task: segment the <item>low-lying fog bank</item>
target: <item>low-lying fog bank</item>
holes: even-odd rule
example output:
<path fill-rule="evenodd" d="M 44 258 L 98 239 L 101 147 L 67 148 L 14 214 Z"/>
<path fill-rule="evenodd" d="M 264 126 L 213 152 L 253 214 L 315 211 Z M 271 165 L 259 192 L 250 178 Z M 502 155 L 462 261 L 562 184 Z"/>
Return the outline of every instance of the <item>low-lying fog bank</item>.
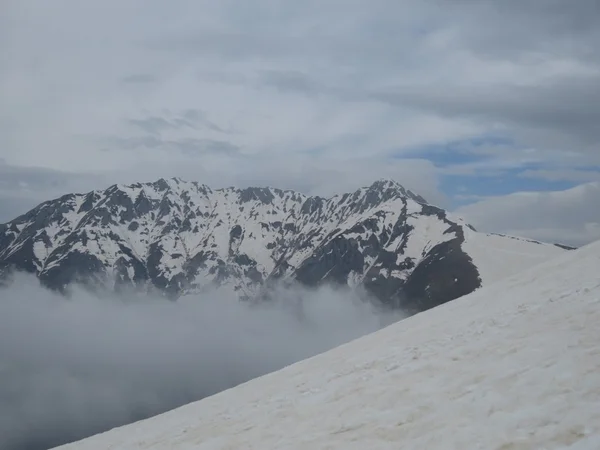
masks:
<path fill-rule="evenodd" d="M 77 288 L 68 300 L 42 288 L 35 278 L 22 276 L 7 288 L 0 289 L 0 446 L 5 450 L 40 450 L 71 441 L 159 413 L 204 397 L 326 350 L 376 330 L 402 318 L 401 312 L 383 312 L 349 291 L 330 288 L 308 291 L 297 288 L 278 289 L 274 301 L 257 305 L 239 301 L 233 296 L 221 291 L 181 298 L 176 302 L 140 295 L 95 295 Z"/>

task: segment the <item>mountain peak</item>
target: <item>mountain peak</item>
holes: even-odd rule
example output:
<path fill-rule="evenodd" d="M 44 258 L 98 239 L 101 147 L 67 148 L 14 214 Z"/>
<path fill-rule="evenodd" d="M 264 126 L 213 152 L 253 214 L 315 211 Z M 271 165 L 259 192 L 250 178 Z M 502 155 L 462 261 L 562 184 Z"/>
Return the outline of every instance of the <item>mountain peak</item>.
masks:
<path fill-rule="evenodd" d="M 378 189 L 400 188 L 404 188 L 401 184 L 396 181 L 392 179 L 382 178 L 380 178 L 372 183 L 371 188 Z"/>
<path fill-rule="evenodd" d="M 176 178 L 162 179 L 153 182 L 113 186 L 103 191 L 68 195 L 41 205 L 0 228 L 0 275 L 14 269 L 34 273 L 48 287 L 62 291 L 71 283 L 92 279 L 116 289 L 125 286 L 143 289 L 157 289 L 172 297 L 226 284 L 243 296 L 252 297 L 275 280 L 284 279 L 311 286 L 327 283 L 364 287 L 383 302 L 404 302 L 403 306 L 419 311 L 453 299 L 477 288 L 481 283 L 479 260 L 463 247 L 466 239 L 480 239 L 480 234 L 465 231 L 464 225 L 393 180 L 381 179 L 354 192 L 328 198 L 314 197 L 273 188 L 217 189 Z M 555 247 L 515 241 L 519 248 L 513 253 L 523 255 L 523 245 L 536 256 L 564 250 Z M 489 241 L 499 238 L 503 247 L 512 244 L 507 237 L 484 237 Z M 484 263 L 503 261 L 501 257 L 484 259 Z M 520 265 L 511 260 L 510 269 L 518 270 Z M 486 246 L 479 243 L 472 252 Z"/>
<path fill-rule="evenodd" d="M 394 191 L 399 192 L 403 196 L 411 199 L 419 203 L 424 204 L 429 203 L 421 196 L 404 187 L 403 185 L 396 181 L 392 179 L 381 178 L 381 179 L 375 181 L 368 189 L 380 192 L 390 191 Z"/>

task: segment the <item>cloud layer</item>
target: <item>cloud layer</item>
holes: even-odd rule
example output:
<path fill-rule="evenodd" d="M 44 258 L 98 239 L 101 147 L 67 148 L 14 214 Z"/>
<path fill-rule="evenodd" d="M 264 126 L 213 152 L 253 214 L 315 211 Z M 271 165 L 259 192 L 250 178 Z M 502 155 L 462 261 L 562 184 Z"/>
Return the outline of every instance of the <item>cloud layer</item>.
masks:
<path fill-rule="evenodd" d="M 535 182 L 537 191 L 560 190 L 593 180 L 584 168 L 600 167 L 600 88 L 600 7 L 596 0 L 565 2 L 558 0 L 456 1 L 449 4 L 440 0 L 330 0 L 301 2 L 258 0 L 250 4 L 241 0 L 203 1 L 108 0 L 92 7 L 73 0 L 62 0 L 60 7 L 9 0 L 2 7 L 0 50 L 7 61 L 0 69 L 0 158 L 17 171 L 44 169 L 84 177 L 83 190 L 103 187 L 113 182 L 134 182 L 175 175 L 215 185 L 274 185 L 322 194 L 352 189 L 382 177 L 391 177 L 443 206 L 455 206 L 459 200 L 445 182 L 447 176 L 462 176 L 463 196 L 488 195 L 468 179 L 484 165 L 487 180 L 506 180 L 507 192 L 526 188 L 504 169 L 519 171 L 519 178 Z M 13 208 L 22 193 L 0 192 L 0 217 L 10 216 L 1 209 Z M 454 159 L 457 146 L 463 154 L 454 164 L 438 165 L 434 154 L 445 153 Z M 471 146 L 474 139 L 501 138 L 510 145 Z M 569 173 L 569 185 L 544 183 Z M 38 198 L 48 193 L 38 188 Z"/>
<path fill-rule="evenodd" d="M 580 246 L 600 239 L 600 182 L 592 182 L 563 191 L 541 192 L 522 192 L 484 199 L 463 207 L 456 211 L 482 230 L 493 231 L 502 231 L 508 234 L 576 246 Z"/>
<path fill-rule="evenodd" d="M 144 296 L 98 297 L 79 290 L 68 300 L 41 289 L 33 279 L 19 278 L 10 288 L 0 291 L 0 448 L 7 450 L 40 450 L 161 412 L 217 392 L 323 351 L 375 330 L 400 318 L 399 314 L 383 314 L 351 293 L 324 288 L 318 291 L 280 290 L 273 303 L 252 306 L 220 291 L 198 297 L 185 297 L 176 303 Z"/>

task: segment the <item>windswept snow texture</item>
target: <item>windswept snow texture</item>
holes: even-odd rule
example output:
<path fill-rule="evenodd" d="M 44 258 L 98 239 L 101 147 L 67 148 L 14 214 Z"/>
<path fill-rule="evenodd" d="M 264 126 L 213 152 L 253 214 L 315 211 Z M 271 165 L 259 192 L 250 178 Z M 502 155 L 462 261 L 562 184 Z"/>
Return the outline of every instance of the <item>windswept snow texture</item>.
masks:
<path fill-rule="evenodd" d="M 559 257 L 513 277 L 312 358 L 173 411 L 62 447 L 66 450 L 135 449 L 348 449 L 551 449 L 596 450 L 600 445 L 600 242 Z"/>
<path fill-rule="evenodd" d="M 477 233 L 460 219 L 455 218 L 393 181 L 382 180 L 354 192 L 328 198 L 308 197 L 300 193 L 270 188 L 218 189 L 178 179 L 162 180 L 152 183 L 113 186 L 103 191 L 68 195 L 44 203 L 0 228 L 0 275 L 15 269 L 36 274 L 47 287 L 62 290 L 74 282 L 91 281 L 114 288 L 156 289 L 172 297 L 225 285 L 248 299 L 262 294 L 265 287 L 278 280 L 296 281 L 309 286 L 331 283 L 364 288 L 380 300 L 418 312 L 472 292 L 479 287 L 565 251 L 558 246 Z"/>

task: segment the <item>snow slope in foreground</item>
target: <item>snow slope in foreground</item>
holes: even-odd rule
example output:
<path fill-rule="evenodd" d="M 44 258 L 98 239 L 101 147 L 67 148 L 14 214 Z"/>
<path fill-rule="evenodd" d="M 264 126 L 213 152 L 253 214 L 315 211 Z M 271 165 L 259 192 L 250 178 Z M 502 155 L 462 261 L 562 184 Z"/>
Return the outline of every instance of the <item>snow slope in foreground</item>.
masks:
<path fill-rule="evenodd" d="M 63 449 L 312 449 L 324 448 L 369 449 L 409 448 L 420 449 L 600 449 L 600 249 L 599 242 L 564 255 L 498 283 L 320 355 L 200 401 L 149 419 L 68 445 Z"/>
<path fill-rule="evenodd" d="M 484 287 L 534 266 L 563 254 L 565 250 L 553 244 L 541 243 L 524 238 L 471 231 L 468 227 L 464 227 L 465 237 L 462 248 L 472 259 L 477 268 Z"/>

